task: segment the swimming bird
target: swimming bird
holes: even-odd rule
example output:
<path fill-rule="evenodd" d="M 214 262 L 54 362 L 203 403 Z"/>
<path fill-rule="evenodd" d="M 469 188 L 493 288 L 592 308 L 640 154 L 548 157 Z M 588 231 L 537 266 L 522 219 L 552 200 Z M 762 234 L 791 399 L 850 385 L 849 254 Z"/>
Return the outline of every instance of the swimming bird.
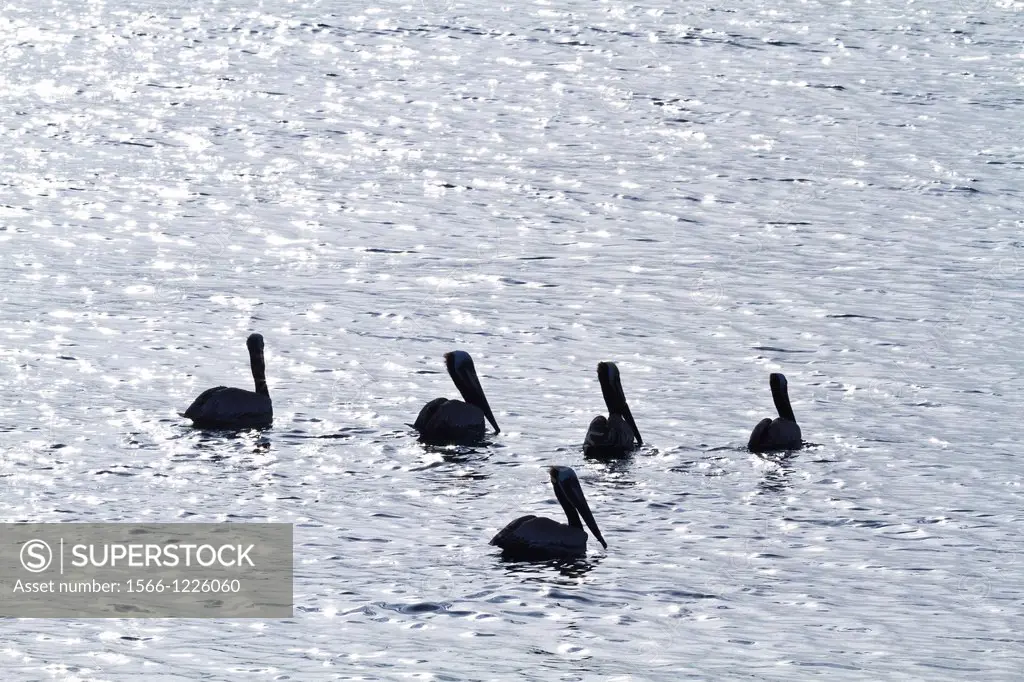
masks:
<path fill-rule="evenodd" d="M 770 385 L 773 398 L 779 417 L 774 420 L 765 418 L 755 426 L 748 443 L 748 448 L 753 452 L 766 452 L 780 450 L 794 450 L 802 447 L 802 437 L 801 430 L 796 421 L 788 396 L 787 381 L 784 375 L 780 373 L 771 373 L 770 378 Z"/>
<path fill-rule="evenodd" d="M 585 457 L 622 457 L 644 443 L 634 420 L 624 395 L 617 366 L 611 362 L 599 362 L 597 368 L 598 375 L 603 395 L 609 414 L 607 418 L 602 415 L 595 417 L 590 424 L 583 445 L 583 452 Z"/>
<path fill-rule="evenodd" d="M 420 442 L 437 445 L 475 443 L 483 439 L 486 431 L 485 418 L 491 423 L 496 434 L 501 432 L 478 380 L 473 361 L 468 352 L 457 350 L 445 354 L 446 369 L 465 401 L 437 398 L 427 403 L 421 410 L 413 426 L 420 433 Z"/>
<path fill-rule="evenodd" d="M 249 352 L 251 369 L 255 384 L 255 392 L 237 388 L 220 386 L 206 390 L 196 398 L 183 415 L 192 420 L 194 427 L 208 429 L 239 429 L 262 428 L 270 426 L 273 419 L 273 410 L 265 376 L 264 341 L 260 334 L 255 333 L 248 336 L 246 344 Z"/>
<path fill-rule="evenodd" d="M 551 519 L 528 515 L 515 519 L 493 537 L 489 544 L 501 547 L 504 557 L 521 560 L 542 560 L 577 557 L 585 554 L 588 537 L 582 526 L 581 517 L 596 539 L 607 549 L 607 544 L 602 536 L 585 498 L 574 470 L 566 466 L 550 466 L 549 471 L 550 479 L 556 496 L 568 520 L 568 524 L 559 523 Z"/>

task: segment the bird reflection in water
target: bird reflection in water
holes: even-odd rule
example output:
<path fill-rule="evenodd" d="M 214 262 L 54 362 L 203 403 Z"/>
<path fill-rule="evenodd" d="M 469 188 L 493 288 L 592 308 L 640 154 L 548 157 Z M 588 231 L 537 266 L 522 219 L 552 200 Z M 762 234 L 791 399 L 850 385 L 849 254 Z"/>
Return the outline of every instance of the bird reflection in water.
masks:
<path fill-rule="evenodd" d="M 791 464 L 797 455 L 788 451 L 781 453 L 757 453 L 758 458 L 772 465 L 766 467 L 761 480 L 758 484 L 758 488 L 762 493 L 777 494 L 782 494 L 790 488 L 790 480 L 793 470 Z"/>

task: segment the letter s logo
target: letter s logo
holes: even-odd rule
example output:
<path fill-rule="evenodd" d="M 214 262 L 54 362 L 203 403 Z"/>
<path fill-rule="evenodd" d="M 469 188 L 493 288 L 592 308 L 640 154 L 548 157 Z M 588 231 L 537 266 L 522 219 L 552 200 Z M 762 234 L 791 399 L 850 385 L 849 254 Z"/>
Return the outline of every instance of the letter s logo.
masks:
<path fill-rule="evenodd" d="M 49 545 L 44 541 L 37 539 L 33 539 L 25 543 L 22 547 L 20 554 L 20 559 L 24 568 L 30 572 L 37 573 L 44 571 L 49 567 L 52 561 L 52 551 Z"/>

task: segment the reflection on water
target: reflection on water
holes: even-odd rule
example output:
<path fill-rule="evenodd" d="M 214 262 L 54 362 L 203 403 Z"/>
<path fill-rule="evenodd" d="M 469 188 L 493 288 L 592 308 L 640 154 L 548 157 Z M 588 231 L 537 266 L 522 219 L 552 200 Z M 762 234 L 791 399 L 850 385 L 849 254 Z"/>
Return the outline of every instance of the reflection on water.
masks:
<path fill-rule="evenodd" d="M 793 473 L 792 465 L 798 456 L 797 452 L 788 451 L 779 453 L 756 453 L 756 457 L 764 461 L 768 465 L 763 472 L 762 479 L 759 484 L 759 489 L 766 493 L 777 494 L 784 493 L 789 485 L 789 481 Z"/>
<path fill-rule="evenodd" d="M 584 599 L 578 595 L 556 590 L 557 587 L 573 588 L 579 586 L 578 580 L 600 566 L 602 557 L 579 558 L 571 560 L 553 560 L 542 562 L 532 562 L 516 561 L 502 557 L 501 562 L 507 576 L 519 578 L 524 585 L 543 585 L 552 590 L 552 594 L 568 599 Z"/>

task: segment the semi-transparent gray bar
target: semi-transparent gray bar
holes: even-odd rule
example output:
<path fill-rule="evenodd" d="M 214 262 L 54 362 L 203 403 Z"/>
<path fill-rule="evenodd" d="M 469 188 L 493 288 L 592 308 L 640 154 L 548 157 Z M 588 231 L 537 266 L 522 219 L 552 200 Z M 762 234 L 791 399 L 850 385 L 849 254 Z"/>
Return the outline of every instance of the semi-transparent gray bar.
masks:
<path fill-rule="evenodd" d="M 0 617 L 59 618 L 290 618 L 293 614 L 293 530 L 291 524 L 232 523 L 215 524 L 187 524 L 56 523 L 50 524 L 0 524 Z"/>

